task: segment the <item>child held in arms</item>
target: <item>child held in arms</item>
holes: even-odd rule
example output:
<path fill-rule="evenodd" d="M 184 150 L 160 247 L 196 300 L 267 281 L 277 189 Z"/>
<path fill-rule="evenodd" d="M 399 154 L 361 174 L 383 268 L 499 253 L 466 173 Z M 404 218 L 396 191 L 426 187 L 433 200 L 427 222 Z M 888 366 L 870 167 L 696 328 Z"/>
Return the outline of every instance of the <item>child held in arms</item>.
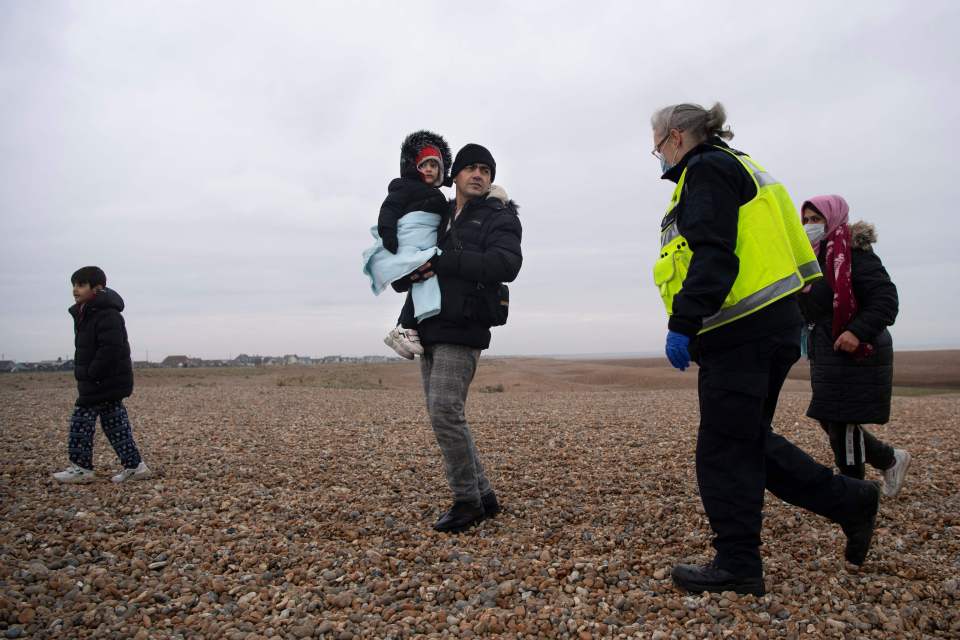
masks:
<path fill-rule="evenodd" d="M 370 231 L 377 243 L 364 252 L 364 271 L 370 278 L 373 292 L 378 295 L 389 283 L 409 275 L 425 264 L 439 252 L 436 246 L 437 230 L 450 205 L 439 187 L 450 183 L 451 152 L 446 141 L 438 134 L 422 130 L 408 135 L 401 147 L 400 177 L 389 182 L 388 194 L 381 207 L 377 227 Z M 383 341 L 404 358 L 411 359 L 424 352 L 417 331 L 417 323 L 440 312 L 440 293 L 437 278 L 432 278 L 414 284 L 396 324 Z"/>

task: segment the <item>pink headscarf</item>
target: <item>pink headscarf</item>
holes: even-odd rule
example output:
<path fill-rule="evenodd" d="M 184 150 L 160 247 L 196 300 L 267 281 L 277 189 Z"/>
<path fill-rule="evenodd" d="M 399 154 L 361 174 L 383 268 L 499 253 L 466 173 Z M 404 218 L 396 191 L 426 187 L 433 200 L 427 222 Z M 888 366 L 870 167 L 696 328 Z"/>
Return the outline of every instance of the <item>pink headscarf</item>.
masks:
<path fill-rule="evenodd" d="M 824 239 L 830 239 L 830 236 L 839 228 L 848 223 L 849 206 L 843 197 L 836 195 L 823 195 L 811 198 L 805 201 L 801 207 L 801 211 L 809 205 L 810 205 L 824 216 L 826 220 L 826 227 Z M 821 243 L 819 243 L 812 248 L 819 257 Z"/>
<path fill-rule="evenodd" d="M 845 199 L 837 195 L 826 195 L 812 198 L 802 204 L 801 211 L 809 205 L 821 213 L 826 218 L 826 232 L 823 240 L 812 247 L 819 257 L 821 246 L 825 246 L 824 266 L 825 270 L 825 279 L 834 293 L 833 302 L 832 335 L 835 341 L 845 330 L 858 311 L 859 305 L 853 290 L 852 275 L 852 255 L 850 245 L 851 235 L 848 223 L 849 207 Z M 856 360 L 873 355 L 874 349 L 873 345 L 861 341 L 853 356 Z M 803 292 L 808 293 L 810 289 L 809 285 Z"/>

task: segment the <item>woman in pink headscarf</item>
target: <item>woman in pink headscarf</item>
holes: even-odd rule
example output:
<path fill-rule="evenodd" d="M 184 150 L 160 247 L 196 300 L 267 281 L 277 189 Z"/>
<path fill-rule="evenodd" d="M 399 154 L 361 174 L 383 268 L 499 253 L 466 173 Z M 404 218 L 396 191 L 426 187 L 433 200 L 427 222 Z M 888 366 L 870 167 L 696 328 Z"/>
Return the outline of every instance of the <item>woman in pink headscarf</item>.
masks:
<path fill-rule="evenodd" d="M 895 321 L 898 311 L 897 289 L 871 246 L 877 241 L 874 226 L 864 222 L 848 223 L 849 206 L 841 196 L 827 195 L 808 199 L 801 207 L 802 220 L 824 275 L 799 295 L 801 309 L 808 324 L 806 336 L 813 394 L 807 415 L 818 421 L 829 436 L 836 463 L 841 473 L 863 480 L 866 463 L 884 472 L 884 495 L 894 496 L 900 491 L 911 459 L 908 452 L 890 446 L 863 428 L 863 424 L 885 424 L 889 418 L 892 387 L 893 347 L 888 327 Z"/>

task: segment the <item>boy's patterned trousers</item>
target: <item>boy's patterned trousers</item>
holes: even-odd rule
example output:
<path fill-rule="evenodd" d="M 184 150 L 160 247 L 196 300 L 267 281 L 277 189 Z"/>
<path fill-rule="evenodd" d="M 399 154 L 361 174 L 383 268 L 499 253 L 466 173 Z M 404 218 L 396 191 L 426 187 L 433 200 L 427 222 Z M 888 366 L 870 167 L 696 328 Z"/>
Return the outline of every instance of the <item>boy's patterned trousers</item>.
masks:
<path fill-rule="evenodd" d="M 77 405 L 70 420 L 69 445 L 69 457 L 71 462 L 80 467 L 93 470 L 93 443 L 97 417 L 99 416 L 103 430 L 113 448 L 125 468 L 137 468 L 142 460 L 134 440 L 127 412 L 121 400 L 102 403 L 86 407 Z"/>

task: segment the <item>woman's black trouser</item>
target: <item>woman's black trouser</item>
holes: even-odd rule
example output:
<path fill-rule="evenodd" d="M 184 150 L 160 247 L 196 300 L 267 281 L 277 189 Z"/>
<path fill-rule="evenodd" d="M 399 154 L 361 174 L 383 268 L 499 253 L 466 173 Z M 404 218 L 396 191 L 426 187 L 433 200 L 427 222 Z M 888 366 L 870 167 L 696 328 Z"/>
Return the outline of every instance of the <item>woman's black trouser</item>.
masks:
<path fill-rule="evenodd" d="M 893 447 L 877 438 L 861 425 L 836 422 L 820 422 L 822 429 L 828 434 L 838 470 L 844 475 L 862 480 L 865 475 L 865 463 L 879 470 L 889 469 L 895 462 Z"/>
<path fill-rule="evenodd" d="M 760 551 L 764 492 L 768 489 L 778 498 L 842 524 L 861 509 L 862 481 L 835 474 L 783 437 L 773 432 L 771 425 L 782 385 L 791 367 L 799 357 L 799 326 L 754 341 L 723 348 L 699 348 L 699 394 L 701 415 L 696 454 L 696 473 L 702 501 L 715 536 L 715 565 L 739 576 L 762 576 Z"/>

